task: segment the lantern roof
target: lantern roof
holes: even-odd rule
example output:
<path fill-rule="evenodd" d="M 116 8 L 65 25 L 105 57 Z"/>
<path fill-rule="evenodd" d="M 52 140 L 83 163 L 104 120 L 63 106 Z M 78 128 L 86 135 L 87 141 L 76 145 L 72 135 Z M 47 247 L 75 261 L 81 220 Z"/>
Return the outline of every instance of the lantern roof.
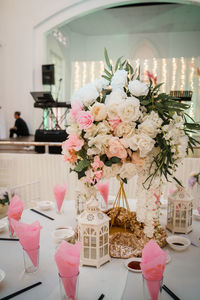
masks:
<path fill-rule="evenodd" d="M 88 201 L 86 209 L 78 216 L 78 220 L 79 224 L 83 224 L 98 225 L 102 224 L 110 220 L 110 218 L 104 213 L 99 209 L 99 204 L 97 200 L 93 197 L 92 197 L 90 201 Z"/>
<path fill-rule="evenodd" d="M 191 202 L 193 199 L 191 195 L 189 194 L 185 188 L 179 185 L 177 185 L 177 188 L 169 197 L 168 196 L 169 200 L 176 201 L 184 201 Z"/>

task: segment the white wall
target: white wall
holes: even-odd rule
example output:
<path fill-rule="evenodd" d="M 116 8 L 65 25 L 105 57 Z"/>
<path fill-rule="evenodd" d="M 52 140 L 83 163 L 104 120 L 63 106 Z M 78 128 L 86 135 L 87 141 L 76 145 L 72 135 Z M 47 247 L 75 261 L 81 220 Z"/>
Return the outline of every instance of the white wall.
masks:
<path fill-rule="evenodd" d="M 41 112 L 33 108 L 33 101 L 29 93 L 33 88 L 37 89 L 41 89 L 41 64 L 46 63 L 45 56 L 45 50 L 44 33 L 54 27 L 63 22 L 68 21 L 82 14 L 86 14 L 91 11 L 123 2 L 119 0 L 66 0 L 0 0 L 0 44 L 4 45 L 0 49 L 0 102 L 0 106 L 3 106 L 7 125 L 7 129 L 13 125 L 13 111 L 18 110 L 22 110 L 22 116 L 27 121 L 32 133 L 39 124 Z M 178 0 L 178 2 L 189 3 L 189 0 Z M 200 3 L 200 0 L 190 1 Z M 134 2 L 144 2 L 142 0 Z"/>

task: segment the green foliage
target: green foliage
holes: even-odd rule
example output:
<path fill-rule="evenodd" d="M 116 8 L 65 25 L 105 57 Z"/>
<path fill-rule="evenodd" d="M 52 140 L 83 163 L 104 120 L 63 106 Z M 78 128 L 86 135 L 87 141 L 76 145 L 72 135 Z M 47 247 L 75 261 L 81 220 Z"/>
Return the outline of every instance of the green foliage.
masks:
<path fill-rule="evenodd" d="M 79 160 L 75 168 L 74 169 L 75 172 L 81 172 L 85 169 L 87 169 L 90 165 L 90 163 L 88 159 L 86 158 L 82 159 L 84 160 Z"/>

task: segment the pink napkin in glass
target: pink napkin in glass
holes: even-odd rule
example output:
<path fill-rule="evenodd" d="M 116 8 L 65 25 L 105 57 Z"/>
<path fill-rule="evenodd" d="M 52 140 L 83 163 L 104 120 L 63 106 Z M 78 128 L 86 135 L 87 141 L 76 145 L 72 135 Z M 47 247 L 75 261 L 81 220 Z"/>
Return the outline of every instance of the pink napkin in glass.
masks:
<path fill-rule="evenodd" d="M 149 291 L 152 300 L 157 300 L 158 298 L 159 291 L 160 287 L 160 283 L 155 280 L 160 280 L 162 279 L 165 268 L 167 258 L 168 254 L 168 251 L 164 252 L 158 245 L 154 240 L 150 240 L 146 245 L 142 251 L 142 259 L 141 264 L 140 264 L 143 276 L 148 280 L 152 280 L 152 282 L 148 281 L 147 280 L 147 284 Z"/>
<path fill-rule="evenodd" d="M 197 207 L 197 210 L 200 215 L 200 207 Z"/>
<path fill-rule="evenodd" d="M 99 183 L 96 185 L 103 198 L 106 205 L 107 207 L 108 203 L 109 187 L 109 182 L 105 182 L 107 183 Z"/>
<path fill-rule="evenodd" d="M 31 224 L 27 224 L 11 219 L 11 222 L 13 227 L 16 234 L 19 239 L 19 241 L 23 248 L 27 253 L 31 260 L 34 266 L 37 266 L 38 256 L 39 252 L 40 232 L 42 228 L 39 222 L 37 221 Z"/>
<path fill-rule="evenodd" d="M 56 200 L 58 211 L 60 212 L 62 205 L 65 195 L 67 187 L 67 185 L 57 185 L 59 184 L 55 185 L 53 189 L 55 198 Z"/>
<path fill-rule="evenodd" d="M 82 243 L 78 242 L 74 245 L 69 243 L 65 241 L 62 241 L 55 255 L 55 259 L 59 272 L 60 275 L 66 278 L 62 278 L 63 285 L 67 296 L 72 299 L 74 300 L 75 298 L 76 290 L 77 276 L 79 272 L 80 254 L 81 248 L 81 244 Z"/>
<path fill-rule="evenodd" d="M 10 229 L 11 235 L 13 235 L 14 231 L 12 226 L 11 223 L 11 218 L 17 220 L 19 220 L 21 217 L 24 207 L 24 205 L 22 201 L 18 195 L 16 195 L 11 198 L 10 203 L 8 210 L 8 217 Z"/>

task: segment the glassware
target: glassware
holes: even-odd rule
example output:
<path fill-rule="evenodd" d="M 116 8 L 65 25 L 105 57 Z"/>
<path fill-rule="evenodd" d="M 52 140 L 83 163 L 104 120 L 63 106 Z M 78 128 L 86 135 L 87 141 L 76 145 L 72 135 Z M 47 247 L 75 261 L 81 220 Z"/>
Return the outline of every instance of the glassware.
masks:
<path fill-rule="evenodd" d="M 161 300 L 162 294 L 163 277 L 161 280 L 154 280 L 146 279 L 142 274 L 143 278 L 143 292 L 144 300 L 152 300 L 156 299 L 157 300 Z"/>
<path fill-rule="evenodd" d="M 17 238 L 16 234 L 13 229 L 13 235 L 11 232 L 10 223 L 8 218 L 8 224 L 9 234 L 10 238 Z"/>
<path fill-rule="evenodd" d="M 28 273 L 32 273 L 37 271 L 39 267 L 39 247 L 34 249 L 28 250 L 27 250 L 23 248 L 23 252 L 24 264 L 25 272 Z"/>
<path fill-rule="evenodd" d="M 75 275 L 70 277 L 60 276 L 62 275 L 58 274 L 59 276 L 60 296 L 62 297 L 59 299 L 64 300 L 78 300 L 78 293 L 79 277 L 79 273 Z"/>

